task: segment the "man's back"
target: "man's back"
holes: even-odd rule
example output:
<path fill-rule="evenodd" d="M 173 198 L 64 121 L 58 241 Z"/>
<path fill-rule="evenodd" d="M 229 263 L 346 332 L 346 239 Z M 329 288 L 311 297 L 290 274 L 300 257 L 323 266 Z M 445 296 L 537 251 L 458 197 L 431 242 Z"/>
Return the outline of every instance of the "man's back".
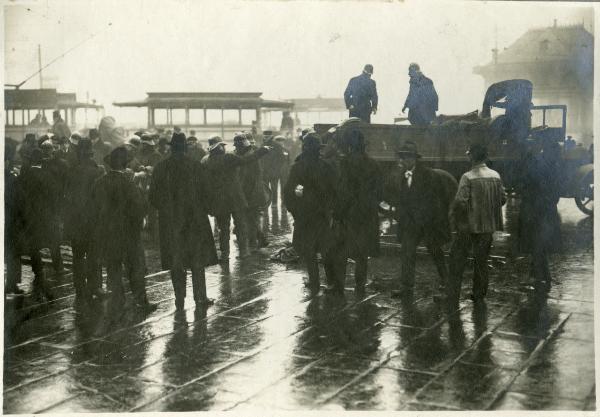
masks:
<path fill-rule="evenodd" d="M 351 78 L 344 94 L 345 103 L 348 109 L 351 105 L 360 110 L 365 109 L 370 110 L 377 107 L 378 96 L 376 90 L 376 82 L 363 73 L 361 75 Z"/>
<path fill-rule="evenodd" d="M 77 165 L 70 168 L 67 174 L 65 189 L 65 229 L 67 236 L 72 238 L 76 235 L 85 237 L 89 231 L 88 228 L 91 217 L 90 208 L 93 188 L 95 181 L 103 175 L 103 169 L 99 167 L 92 159 L 80 161 Z"/>
<path fill-rule="evenodd" d="M 455 206 L 466 210 L 470 233 L 492 233 L 503 229 L 502 207 L 506 201 L 506 196 L 500 175 L 495 171 L 490 169 L 484 162 L 476 165 L 462 176 L 460 181 L 458 190 L 455 201 Z"/>

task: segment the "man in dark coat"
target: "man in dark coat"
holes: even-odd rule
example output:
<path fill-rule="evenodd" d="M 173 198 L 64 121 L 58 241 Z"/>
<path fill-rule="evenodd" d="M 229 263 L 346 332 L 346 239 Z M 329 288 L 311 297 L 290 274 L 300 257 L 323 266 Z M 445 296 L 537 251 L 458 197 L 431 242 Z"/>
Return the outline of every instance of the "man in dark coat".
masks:
<path fill-rule="evenodd" d="M 265 136 L 264 144 L 273 148 L 262 160 L 263 174 L 263 178 L 269 185 L 271 192 L 272 207 L 278 206 L 279 192 L 278 192 L 280 185 L 283 188 L 289 167 L 289 154 L 283 146 L 283 141 L 286 139 L 281 136 L 271 137 L 273 136 Z"/>
<path fill-rule="evenodd" d="M 367 123 L 370 123 L 371 113 L 375 114 L 378 106 L 378 98 L 376 86 L 376 82 L 371 78 L 373 73 L 373 65 L 367 64 L 364 68 L 362 73 L 358 76 L 351 78 L 344 93 L 344 98 L 346 107 L 349 111 L 349 117 L 357 117 Z"/>
<path fill-rule="evenodd" d="M 398 153 L 400 159 L 398 167 L 392 172 L 386 182 L 383 199 L 395 208 L 394 216 L 398 223 L 398 236 L 402 246 L 401 258 L 402 262 L 400 288 L 391 292 L 393 296 L 411 295 L 414 288 L 416 249 L 419 243 L 424 240 L 427 248 L 434 261 L 439 275 L 438 292 L 434 296 L 439 299 L 445 295 L 445 287 L 448 277 L 448 271 L 444 258 L 442 245 L 450 241 L 451 237 L 449 220 L 448 216 L 450 205 L 457 189 L 456 181 L 450 174 L 440 170 L 435 170 L 422 166 L 419 160 L 420 156 L 415 143 L 407 140 Z"/>
<path fill-rule="evenodd" d="M 427 126 L 435 119 L 438 108 L 438 96 L 434 86 L 432 80 L 428 78 L 422 73 L 418 64 L 412 63 L 409 67 L 410 87 L 409 92 L 402 110 L 403 114 L 408 107 L 409 109 L 408 119 L 412 125 L 421 126 Z"/>
<path fill-rule="evenodd" d="M 69 168 L 69 165 L 55 153 L 54 148 L 51 141 L 47 140 L 41 144 L 40 148 L 44 154 L 44 158 L 42 162 L 42 171 L 50 177 L 54 184 L 54 194 L 56 211 L 52 220 L 57 226 L 57 232 L 52 247 L 50 248 L 53 267 L 56 274 L 64 272 L 62 256 L 60 250 L 60 245 L 62 240 L 61 225 L 64 219 L 65 201 L 64 197 L 65 189 L 65 182 Z"/>
<path fill-rule="evenodd" d="M 32 296 L 39 300 L 43 299 L 52 300 L 53 296 L 48 287 L 44 275 L 44 270 L 40 250 L 44 248 L 50 248 L 54 245 L 58 230 L 58 225 L 55 221 L 58 201 L 56 197 L 56 185 L 52 178 L 42 170 L 43 155 L 41 150 L 35 148 L 30 155 L 31 166 L 20 175 L 17 180 L 17 211 L 20 215 L 20 229 L 24 244 L 22 249 L 31 257 L 31 264 L 34 275 Z"/>
<path fill-rule="evenodd" d="M 377 163 L 366 154 L 365 149 L 366 145 L 363 134 L 357 128 L 345 131 L 343 139 L 343 156 L 340 162 L 340 182 L 337 207 L 333 215 L 339 220 L 345 243 L 345 248 L 344 264 L 348 258 L 355 259 L 355 289 L 357 294 L 364 294 L 367 277 L 368 257 L 379 256 L 379 227 L 378 204 L 382 200 L 383 184 L 382 173 Z M 338 287 L 343 290 L 345 282 L 341 281 Z M 341 278 L 346 277 L 343 273 Z"/>
<path fill-rule="evenodd" d="M 229 258 L 230 223 L 233 216 L 239 251 L 239 257 L 244 258 L 250 255 L 248 244 L 246 213 L 248 206 L 238 175 L 237 168 L 257 160 L 269 152 L 270 148 L 266 147 L 260 148 L 252 154 L 241 156 L 225 152 L 225 144 L 220 137 L 214 137 L 209 140 L 209 153 L 202 161 L 207 173 L 213 191 L 210 212 L 215 218 L 219 231 L 219 239 L 222 262 L 227 262 Z"/>
<path fill-rule="evenodd" d="M 519 246 L 521 252 L 531 254 L 531 274 L 534 280 L 534 288 L 540 292 L 548 292 L 551 288 L 551 277 L 548 262 L 548 255 L 560 251 L 561 245 L 560 217 L 557 208 L 561 193 L 562 183 L 561 175 L 564 171 L 560 164 L 560 144 L 551 140 L 546 140 L 543 144 L 542 153 L 535 155 L 527 155 L 521 174 L 518 189 L 521 199 L 518 223 Z"/>
<path fill-rule="evenodd" d="M 114 149 L 107 158 L 110 169 L 107 174 L 96 181 L 92 193 L 92 215 L 94 250 L 104 261 L 106 265 L 108 280 L 108 287 L 111 293 L 110 307 L 113 320 L 120 316 L 125 298 L 122 278 L 124 265 L 127 272 L 130 286 L 136 305 L 146 313 L 156 310 L 156 305 L 149 303 L 147 299 L 144 279 L 143 260 L 140 255 L 142 248 L 141 234 L 145 205 L 140 191 L 125 172 L 128 159 L 127 149 L 121 146 Z"/>
<path fill-rule="evenodd" d="M 202 164 L 186 155 L 186 142 L 185 133 L 174 133 L 171 143 L 171 156 L 157 164 L 153 173 L 150 191 L 150 202 L 159 212 L 159 222 L 164 233 L 159 237 L 166 240 L 169 247 L 171 277 L 175 295 L 176 310 L 183 310 L 186 291 L 186 268 L 191 268 L 194 300 L 197 306 L 207 306 L 213 302 L 206 296 L 205 267 L 216 264 L 218 260 L 208 217 L 208 211 L 210 195 L 210 185 Z"/>
<path fill-rule="evenodd" d="M 320 289 L 319 270 L 317 259 L 318 252 L 322 254 L 328 284 L 337 292 L 344 291 L 338 286 L 341 281 L 339 277 L 340 253 L 332 250 L 336 245 L 336 237 L 332 228 L 332 216 L 337 196 L 338 174 L 334 165 L 320 158 L 321 138 L 315 133 L 310 133 L 304 137 L 302 151 L 292 166 L 288 180 L 284 188 L 283 197 L 287 208 L 294 217 L 293 245 L 306 264 L 308 275 L 308 287 L 312 295 L 317 295 Z"/>
<path fill-rule="evenodd" d="M 239 168 L 239 178 L 246 200 L 248 207 L 246 211 L 246 221 L 248 233 L 249 246 L 252 248 L 263 247 L 267 245 L 266 239 L 260 226 L 262 211 L 268 203 L 269 199 L 269 191 L 263 180 L 262 172 L 261 161 L 256 160 L 248 164 L 244 165 Z M 235 155 L 243 156 L 248 156 L 255 152 L 256 148 L 251 145 L 246 135 L 242 133 L 238 133 L 234 138 Z"/>
<path fill-rule="evenodd" d="M 92 236 L 93 226 L 91 222 L 92 209 L 91 205 L 92 191 L 95 181 L 103 175 L 104 170 L 97 165 L 93 158 L 93 143 L 88 139 L 81 139 L 78 146 L 79 160 L 77 165 L 70 167 L 66 177 L 65 196 L 65 236 L 70 240 L 73 254 L 73 278 L 77 305 L 81 306 L 83 301 L 100 298 L 103 294 L 101 268 L 97 258 L 92 250 Z"/>

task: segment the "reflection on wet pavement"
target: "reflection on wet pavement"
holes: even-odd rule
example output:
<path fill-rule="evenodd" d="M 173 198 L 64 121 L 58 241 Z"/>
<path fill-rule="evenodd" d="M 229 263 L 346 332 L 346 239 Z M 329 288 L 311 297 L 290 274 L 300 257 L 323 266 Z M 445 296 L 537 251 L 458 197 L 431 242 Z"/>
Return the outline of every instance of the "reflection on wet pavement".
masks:
<path fill-rule="evenodd" d="M 351 266 L 345 302 L 324 296 L 310 299 L 303 285 L 304 273 L 298 264 L 285 265 L 269 261 L 270 252 L 291 238 L 291 220 L 283 208 L 269 210 L 272 245 L 245 261 L 231 261 L 229 268 L 212 267 L 207 270 L 208 295 L 217 301 L 209 310 L 195 309 L 190 290 L 184 313 L 176 313 L 169 274 L 161 271 L 147 277 L 148 297 L 160 307 L 150 317 L 139 317 L 128 304 L 120 326 L 102 329 L 102 306 L 76 315 L 70 275 L 52 277 L 57 299 L 50 304 L 34 305 L 26 298 L 20 311 L 15 313 L 16 300 L 7 299 L 5 315 L 4 413 L 232 410 L 280 409 L 369 410 L 542 409 L 595 409 L 593 322 L 593 222 L 579 213 L 572 201 L 560 201 L 566 252 L 553 258 L 551 266 L 555 282 L 549 296 L 541 299 L 530 292 L 527 262 L 514 251 L 515 214 L 519 203 L 512 201 L 506 208 L 507 231 L 499 237 L 493 249 L 491 287 L 485 304 L 475 306 L 468 300 L 462 300 L 459 311 L 449 312 L 431 299 L 436 273 L 428 256 L 418 256 L 415 298 L 406 301 L 389 298 L 389 288 L 398 275 L 399 259 L 392 239 L 384 235 L 385 256 L 371 260 L 369 289 L 365 298 L 354 297 Z M 147 247 L 149 271 L 158 271 L 157 248 Z M 30 280 L 30 271 L 24 271 L 24 282 Z"/>

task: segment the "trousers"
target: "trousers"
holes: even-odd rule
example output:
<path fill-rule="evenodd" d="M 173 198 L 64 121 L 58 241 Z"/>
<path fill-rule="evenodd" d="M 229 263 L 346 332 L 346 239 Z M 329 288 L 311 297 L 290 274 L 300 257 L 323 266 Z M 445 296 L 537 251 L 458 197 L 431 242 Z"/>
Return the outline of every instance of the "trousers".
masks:
<path fill-rule="evenodd" d="M 246 220 L 246 212 L 237 209 L 232 212 L 225 214 L 219 214 L 215 216 L 216 221 L 219 231 L 219 243 L 222 257 L 228 257 L 230 252 L 230 228 L 231 218 L 233 218 L 238 245 L 241 254 L 248 251 L 248 240 Z"/>
<path fill-rule="evenodd" d="M 401 280 L 400 284 L 401 288 L 409 291 L 414 288 L 415 273 L 416 253 L 418 244 L 424 239 L 425 235 L 423 229 L 417 230 L 407 230 L 402 233 L 401 238 Z M 448 278 L 448 269 L 444 258 L 444 254 L 441 245 L 428 238 L 425 243 L 429 253 L 435 263 L 439 278 L 438 285 L 441 291 L 446 286 L 446 282 Z"/>
<path fill-rule="evenodd" d="M 481 299 L 485 297 L 488 287 L 488 267 L 487 263 L 491 249 L 492 237 L 492 233 L 479 233 L 475 234 L 465 233 L 458 233 L 451 247 L 450 254 L 450 272 L 451 282 L 448 291 L 448 301 L 454 305 L 457 305 L 459 301 L 463 275 L 466 265 L 469 252 L 472 248 L 474 260 L 473 287 L 473 297 L 476 299 Z"/>
<path fill-rule="evenodd" d="M 73 256 L 73 277 L 76 297 L 90 294 L 100 289 L 102 284 L 101 266 L 92 250 L 92 246 L 89 241 L 85 240 L 73 239 L 71 243 Z"/>

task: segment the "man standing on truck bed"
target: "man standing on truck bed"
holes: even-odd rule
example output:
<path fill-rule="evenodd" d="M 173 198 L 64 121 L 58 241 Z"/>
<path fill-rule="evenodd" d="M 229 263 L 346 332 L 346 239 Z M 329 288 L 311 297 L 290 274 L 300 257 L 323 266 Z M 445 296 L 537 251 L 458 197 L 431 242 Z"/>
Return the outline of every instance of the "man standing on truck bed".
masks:
<path fill-rule="evenodd" d="M 427 126 L 435 119 L 438 108 L 438 96 L 432 81 L 421 72 L 419 65 L 415 63 L 410 63 L 408 74 L 410 78 L 410 87 L 408 95 L 402 110 L 403 114 L 407 108 L 409 109 L 408 118 L 411 125 L 422 126 Z"/>
<path fill-rule="evenodd" d="M 363 72 L 358 76 L 351 78 L 344 93 L 344 98 L 346 107 L 349 111 L 349 117 L 357 117 L 367 123 L 370 123 L 371 113 L 375 114 L 377 110 L 378 98 L 375 81 L 371 79 L 373 72 L 373 65 L 367 64 L 364 68 Z"/>

